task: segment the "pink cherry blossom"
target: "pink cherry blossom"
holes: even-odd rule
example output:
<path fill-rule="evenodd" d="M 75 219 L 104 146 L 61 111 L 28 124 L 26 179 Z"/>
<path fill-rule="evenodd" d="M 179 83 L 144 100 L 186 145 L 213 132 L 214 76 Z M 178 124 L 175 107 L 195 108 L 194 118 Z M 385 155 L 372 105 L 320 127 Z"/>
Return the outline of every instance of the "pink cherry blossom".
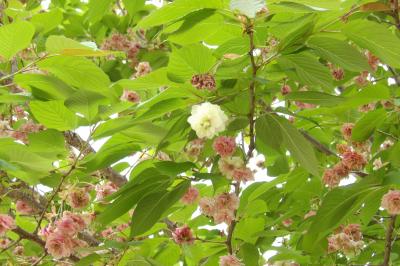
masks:
<path fill-rule="evenodd" d="M 8 238 L 3 238 L 1 239 L 0 240 L 0 248 L 4 249 L 8 247 L 11 242 Z"/>
<path fill-rule="evenodd" d="M 68 212 L 70 211 L 66 211 L 63 213 L 63 217 L 67 217 L 72 219 L 76 225 L 78 231 L 81 231 L 85 229 L 87 225 L 87 224 L 84 218 L 80 215 L 74 213 Z"/>
<path fill-rule="evenodd" d="M 13 254 L 20 256 L 22 256 L 24 253 L 24 247 L 20 245 L 19 245 L 15 247 L 13 251 Z"/>
<path fill-rule="evenodd" d="M 186 192 L 181 199 L 181 202 L 187 205 L 193 204 L 197 199 L 199 195 L 199 192 L 197 188 L 193 187 L 189 187 L 189 188 Z"/>
<path fill-rule="evenodd" d="M 240 259 L 239 259 L 234 255 L 224 255 L 226 256 L 221 256 L 219 259 L 219 266 L 244 266 Z"/>
<path fill-rule="evenodd" d="M 172 234 L 174 241 L 178 244 L 193 244 L 195 239 L 191 230 L 187 225 L 184 225 L 184 226 L 176 228 L 174 232 Z"/>
<path fill-rule="evenodd" d="M 387 210 L 387 212 L 391 215 L 399 215 L 400 213 L 400 191 L 398 190 L 391 190 L 382 197 L 381 206 L 383 208 Z"/>
<path fill-rule="evenodd" d="M 108 228 L 104 230 L 100 233 L 103 238 L 109 238 L 114 232 L 112 228 L 113 227 L 108 227 Z"/>
<path fill-rule="evenodd" d="M 349 175 L 349 168 L 345 167 L 347 166 L 345 165 L 341 162 L 337 163 L 332 169 L 335 173 L 337 175 L 341 178 L 345 177 Z"/>
<path fill-rule="evenodd" d="M 322 180 L 324 184 L 331 188 L 335 187 L 339 185 L 341 179 L 339 175 L 332 169 L 326 169 L 324 172 Z"/>
<path fill-rule="evenodd" d="M 17 200 L 16 205 L 16 211 L 22 214 L 28 215 L 33 213 L 33 208 L 25 201 L 21 200 Z"/>
<path fill-rule="evenodd" d="M 368 62 L 371 67 L 374 71 L 376 71 L 378 67 L 380 62 L 378 57 L 377 57 L 374 55 L 369 51 L 368 52 L 367 50 L 366 55 L 368 59 Z"/>
<path fill-rule="evenodd" d="M 79 230 L 78 226 L 75 222 L 71 217 L 65 216 L 67 217 L 62 217 L 60 220 L 56 221 L 56 227 L 57 233 L 70 236 L 73 236 L 77 234 Z"/>
<path fill-rule="evenodd" d="M 89 194 L 85 188 L 78 188 L 74 187 L 74 188 L 69 190 L 67 196 L 66 200 L 67 204 L 76 209 L 80 209 L 84 208 L 89 204 L 90 198 Z"/>
<path fill-rule="evenodd" d="M 360 154 L 356 152 L 352 151 L 347 151 L 343 154 L 342 158 L 342 162 L 344 166 L 351 170 L 356 171 L 360 170 L 365 167 L 365 166 L 367 163 L 364 157 Z"/>
<path fill-rule="evenodd" d="M 214 151 L 222 157 L 231 156 L 235 152 L 236 146 L 235 139 L 234 137 L 224 136 L 220 136 L 215 139 L 213 143 L 213 147 Z"/>
<path fill-rule="evenodd" d="M 12 229 L 16 228 L 15 222 L 14 220 L 11 216 L 4 214 L 0 214 L 0 236 L 4 235 L 8 230 L 12 230 Z"/>
<path fill-rule="evenodd" d="M 287 219 L 286 219 L 282 221 L 282 225 L 285 227 L 289 227 L 293 224 L 293 220 L 289 218 Z"/>
<path fill-rule="evenodd" d="M 39 230 L 38 234 L 42 239 L 46 240 L 50 234 L 54 233 L 55 229 L 55 227 L 51 225 L 48 225 L 46 226 L 40 230 Z"/>
<path fill-rule="evenodd" d="M 141 77 L 146 75 L 152 71 L 152 69 L 149 62 L 143 61 L 145 62 L 139 62 L 137 66 L 135 68 L 136 72 L 134 76 L 136 78 Z"/>
<path fill-rule="evenodd" d="M 229 178 L 233 178 L 232 177 L 234 170 L 240 168 L 244 167 L 244 161 L 239 157 L 222 157 L 218 162 L 218 167 L 222 174 Z"/>
<path fill-rule="evenodd" d="M 114 193 L 118 190 L 118 188 L 115 184 L 111 182 L 107 182 L 106 184 L 100 185 L 96 185 L 95 189 L 96 191 L 96 200 L 101 200 L 110 195 Z"/>
<path fill-rule="evenodd" d="M 243 168 L 238 168 L 233 171 L 232 176 L 233 179 L 238 182 L 242 182 L 245 183 L 245 182 L 254 180 L 254 176 L 252 171 L 249 168 L 245 167 L 241 167 Z"/>
<path fill-rule="evenodd" d="M 203 214 L 207 216 L 211 216 L 214 214 L 215 208 L 215 201 L 213 198 L 209 198 L 205 197 L 206 198 L 201 198 L 199 202 L 200 209 Z"/>
<path fill-rule="evenodd" d="M 202 139 L 195 139 L 187 144 L 185 148 L 185 152 L 191 157 L 198 157 L 201 153 L 204 147 L 204 140 Z"/>
<path fill-rule="evenodd" d="M 354 127 L 354 124 L 352 123 L 344 123 L 341 128 L 341 132 L 343 137 L 344 137 L 345 140 L 351 140 L 352 135 L 352 131 Z"/>
<path fill-rule="evenodd" d="M 73 253 L 74 244 L 70 236 L 55 232 L 55 233 L 50 234 L 46 240 L 45 247 L 48 253 L 52 255 L 53 257 L 57 259 L 61 258 L 68 257 Z"/>
<path fill-rule="evenodd" d="M 123 231 L 129 227 L 129 224 L 128 223 L 124 223 L 119 225 L 116 227 L 117 230 L 121 232 L 122 231 Z"/>
<path fill-rule="evenodd" d="M 237 196 L 233 193 L 222 193 L 215 198 L 215 206 L 217 210 L 223 209 L 236 210 L 239 206 L 239 200 Z"/>
<path fill-rule="evenodd" d="M 216 209 L 214 215 L 213 213 L 214 222 L 217 224 L 221 223 L 225 223 L 229 225 L 231 224 L 234 219 L 235 221 L 235 215 L 233 210 L 227 209 Z"/>
<path fill-rule="evenodd" d="M 199 75 L 194 75 L 191 80 L 191 84 L 195 87 L 200 90 L 205 89 L 211 91 L 215 90 L 216 86 L 216 84 L 214 76 L 209 74 L 197 74 Z"/>
<path fill-rule="evenodd" d="M 361 227 L 360 224 L 350 224 L 345 227 L 344 227 L 342 231 L 346 234 L 350 236 L 352 239 L 353 240 L 358 241 L 362 239 Z"/>

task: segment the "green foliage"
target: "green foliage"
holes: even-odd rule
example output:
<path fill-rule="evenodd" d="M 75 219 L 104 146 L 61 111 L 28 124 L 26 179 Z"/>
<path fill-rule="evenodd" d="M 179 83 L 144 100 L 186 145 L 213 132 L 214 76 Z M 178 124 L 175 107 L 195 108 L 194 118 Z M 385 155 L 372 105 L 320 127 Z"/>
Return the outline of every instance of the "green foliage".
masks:
<path fill-rule="evenodd" d="M 37 1 L 9 0 L 0 3 L 0 215 L 11 215 L 18 226 L 16 230 L 7 230 L 1 240 L 17 241 L 24 251 L 21 255 L 11 247 L 0 253 L 0 265 L 54 265 L 65 262 L 75 265 L 93 265 L 218 266 L 222 257 L 232 253 L 246 266 L 291 264 L 308 265 L 382 265 L 388 245 L 387 235 L 392 215 L 382 202 L 383 194 L 399 189 L 400 119 L 400 37 L 399 10 L 394 1 L 322 0 L 181 0 L 161 1 L 160 5 L 144 0 L 71 0 Z M 50 247 L 52 237 L 41 237 L 45 227 L 66 238 L 63 249 L 67 254 L 60 259 Z M 61 223 L 71 212 L 84 218 L 85 224 L 64 232 Z M 341 233 L 352 239 L 350 252 L 347 245 L 332 246 L 332 238 Z M 388 266 L 400 264 L 399 244 L 394 241 Z M 344 229 L 351 225 L 359 229 L 363 239 L 357 240 Z M 392 238 L 397 240 L 399 224 L 395 223 Z M 198 138 L 206 130 L 212 137 Z M 214 207 L 207 212 L 205 205 L 208 201 Z M 24 203 L 33 210 L 20 210 Z"/>

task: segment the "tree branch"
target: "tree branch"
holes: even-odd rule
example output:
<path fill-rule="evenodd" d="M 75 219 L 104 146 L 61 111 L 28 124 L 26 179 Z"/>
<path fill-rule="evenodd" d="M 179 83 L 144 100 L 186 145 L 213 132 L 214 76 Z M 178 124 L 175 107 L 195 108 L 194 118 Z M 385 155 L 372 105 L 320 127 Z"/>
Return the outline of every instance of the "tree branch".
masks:
<path fill-rule="evenodd" d="M 384 260 L 382 264 L 382 266 L 389 266 L 390 258 L 392 247 L 392 235 L 394 230 L 396 219 L 396 215 L 392 215 L 390 218 L 388 227 L 387 229 L 385 247 Z"/>
<path fill-rule="evenodd" d="M 314 145 L 314 147 L 320 151 L 321 152 L 325 154 L 330 156 L 331 155 L 337 157 L 339 157 L 336 153 L 332 151 L 327 147 L 321 143 L 313 137 L 303 130 L 300 130 L 300 131 L 303 135 L 310 143 Z"/>
<path fill-rule="evenodd" d="M 247 155 L 249 159 L 252 155 L 253 151 L 255 148 L 255 135 L 254 128 L 255 120 L 254 122 L 256 100 L 255 89 L 258 66 L 256 64 L 254 56 L 255 45 L 254 40 L 254 26 L 251 21 L 248 21 L 248 24 L 246 28 L 246 32 L 249 37 L 250 41 L 250 49 L 249 54 L 251 63 L 252 71 L 252 79 L 249 85 L 250 103 L 250 113 L 248 114 L 249 122 L 249 127 L 250 140 L 249 149 Z"/>
<path fill-rule="evenodd" d="M 83 155 L 87 155 L 91 153 L 95 153 L 95 150 L 84 140 L 77 134 L 75 132 L 67 131 L 64 134 L 67 143 L 72 146 L 81 151 Z M 107 168 L 100 170 L 100 173 L 107 179 L 115 184 L 119 187 L 123 186 L 127 181 L 127 179 L 123 176 L 117 172 L 112 169 L 112 167 L 107 167 Z"/>

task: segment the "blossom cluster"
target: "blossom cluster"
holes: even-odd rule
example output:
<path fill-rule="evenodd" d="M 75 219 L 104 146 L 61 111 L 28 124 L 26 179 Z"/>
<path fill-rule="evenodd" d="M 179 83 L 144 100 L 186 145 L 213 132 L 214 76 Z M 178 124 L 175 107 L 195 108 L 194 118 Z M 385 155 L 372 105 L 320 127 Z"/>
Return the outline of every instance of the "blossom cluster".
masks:
<path fill-rule="evenodd" d="M 45 241 L 45 247 L 48 253 L 52 255 L 55 258 L 62 258 L 71 256 L 76 249 L 82 247 L 86 247 L 87 243 L 83 241 L 78 238 L 78 233 L 83 231 L 91 221 L 91 216 L 85 216 L 79 215 L 65 210 L 62 217 L 54 222 L 54 223 L 47 226 L 40 231 L 40 234 Z"/>
<path fill-rule="evenodd" d="M 338 252 L 339 251 L 350 257 L 354 256 L 359 254 L 362 249 L 364 245 L 362 233 L 361 233 L 359 224 L 350 224 L 345 227 L 343 225 L 335 234 L 331 235 L 328 239 L 328 253 Z"/>
<path fill-rule="evenodd" d="M 194 75 L 191 80 L 191 84 L 198 89 L 201 90 L 205 89 L 211 91 L 215 90 L 216 86 L 216 82 L 213 75 L 207 74 L 196 74 L 198 75 Z"/>
<path fill-rule="evenodd" d="M 340 182 L 343 178 L 347 177 L 351 171 L 358 171 L 363 169 L 367 163 L 366 159 L 364 154 L 358 152 L 368 150 L 368 145 L 364 143 L 353 142 L 351 141 L 352 131 L 354 124 L 350 123 L 346 123 L 342 126 L 341 131 L 344 139 L 353 145 L 353 147 L 348 146 L 344 144 L 340 144 L 336 147 L 338 151 L 341 156 L 341 161 L 332 167 L 328 169 L 326 169 L 323 175 L 323 180 L 324 184 L 331 188 L 338 186 Z"/>
<path fill-rule="evenodd" d="M 205 215 L 214 219 L 214 222 L 218 224 L 221 223 L 231 224 L 232 221 L 235 220 L 235 212 L 239 206 L 239 200 L 237 196 L 233 193 L 223 193 L 212 198 L 206 197 L 200 199 L 199 204 L 201 212 Z"/>

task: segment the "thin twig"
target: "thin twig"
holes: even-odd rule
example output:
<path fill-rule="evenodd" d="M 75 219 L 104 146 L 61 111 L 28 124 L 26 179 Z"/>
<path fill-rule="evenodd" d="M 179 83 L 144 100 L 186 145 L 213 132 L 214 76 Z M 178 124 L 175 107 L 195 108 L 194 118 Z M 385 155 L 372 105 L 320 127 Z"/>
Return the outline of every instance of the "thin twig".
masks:
<path fill-rule="evenodd" d="M 396 215 L 392 215 L 389 221 L 389 223 L 386 234 L 385 247 L 384 260 L 382 264 L 382 266 L 388 266 L 390 261 L 390 257 L 392 248 L 392 235 L 394 230 L 396 219 Z"/>

